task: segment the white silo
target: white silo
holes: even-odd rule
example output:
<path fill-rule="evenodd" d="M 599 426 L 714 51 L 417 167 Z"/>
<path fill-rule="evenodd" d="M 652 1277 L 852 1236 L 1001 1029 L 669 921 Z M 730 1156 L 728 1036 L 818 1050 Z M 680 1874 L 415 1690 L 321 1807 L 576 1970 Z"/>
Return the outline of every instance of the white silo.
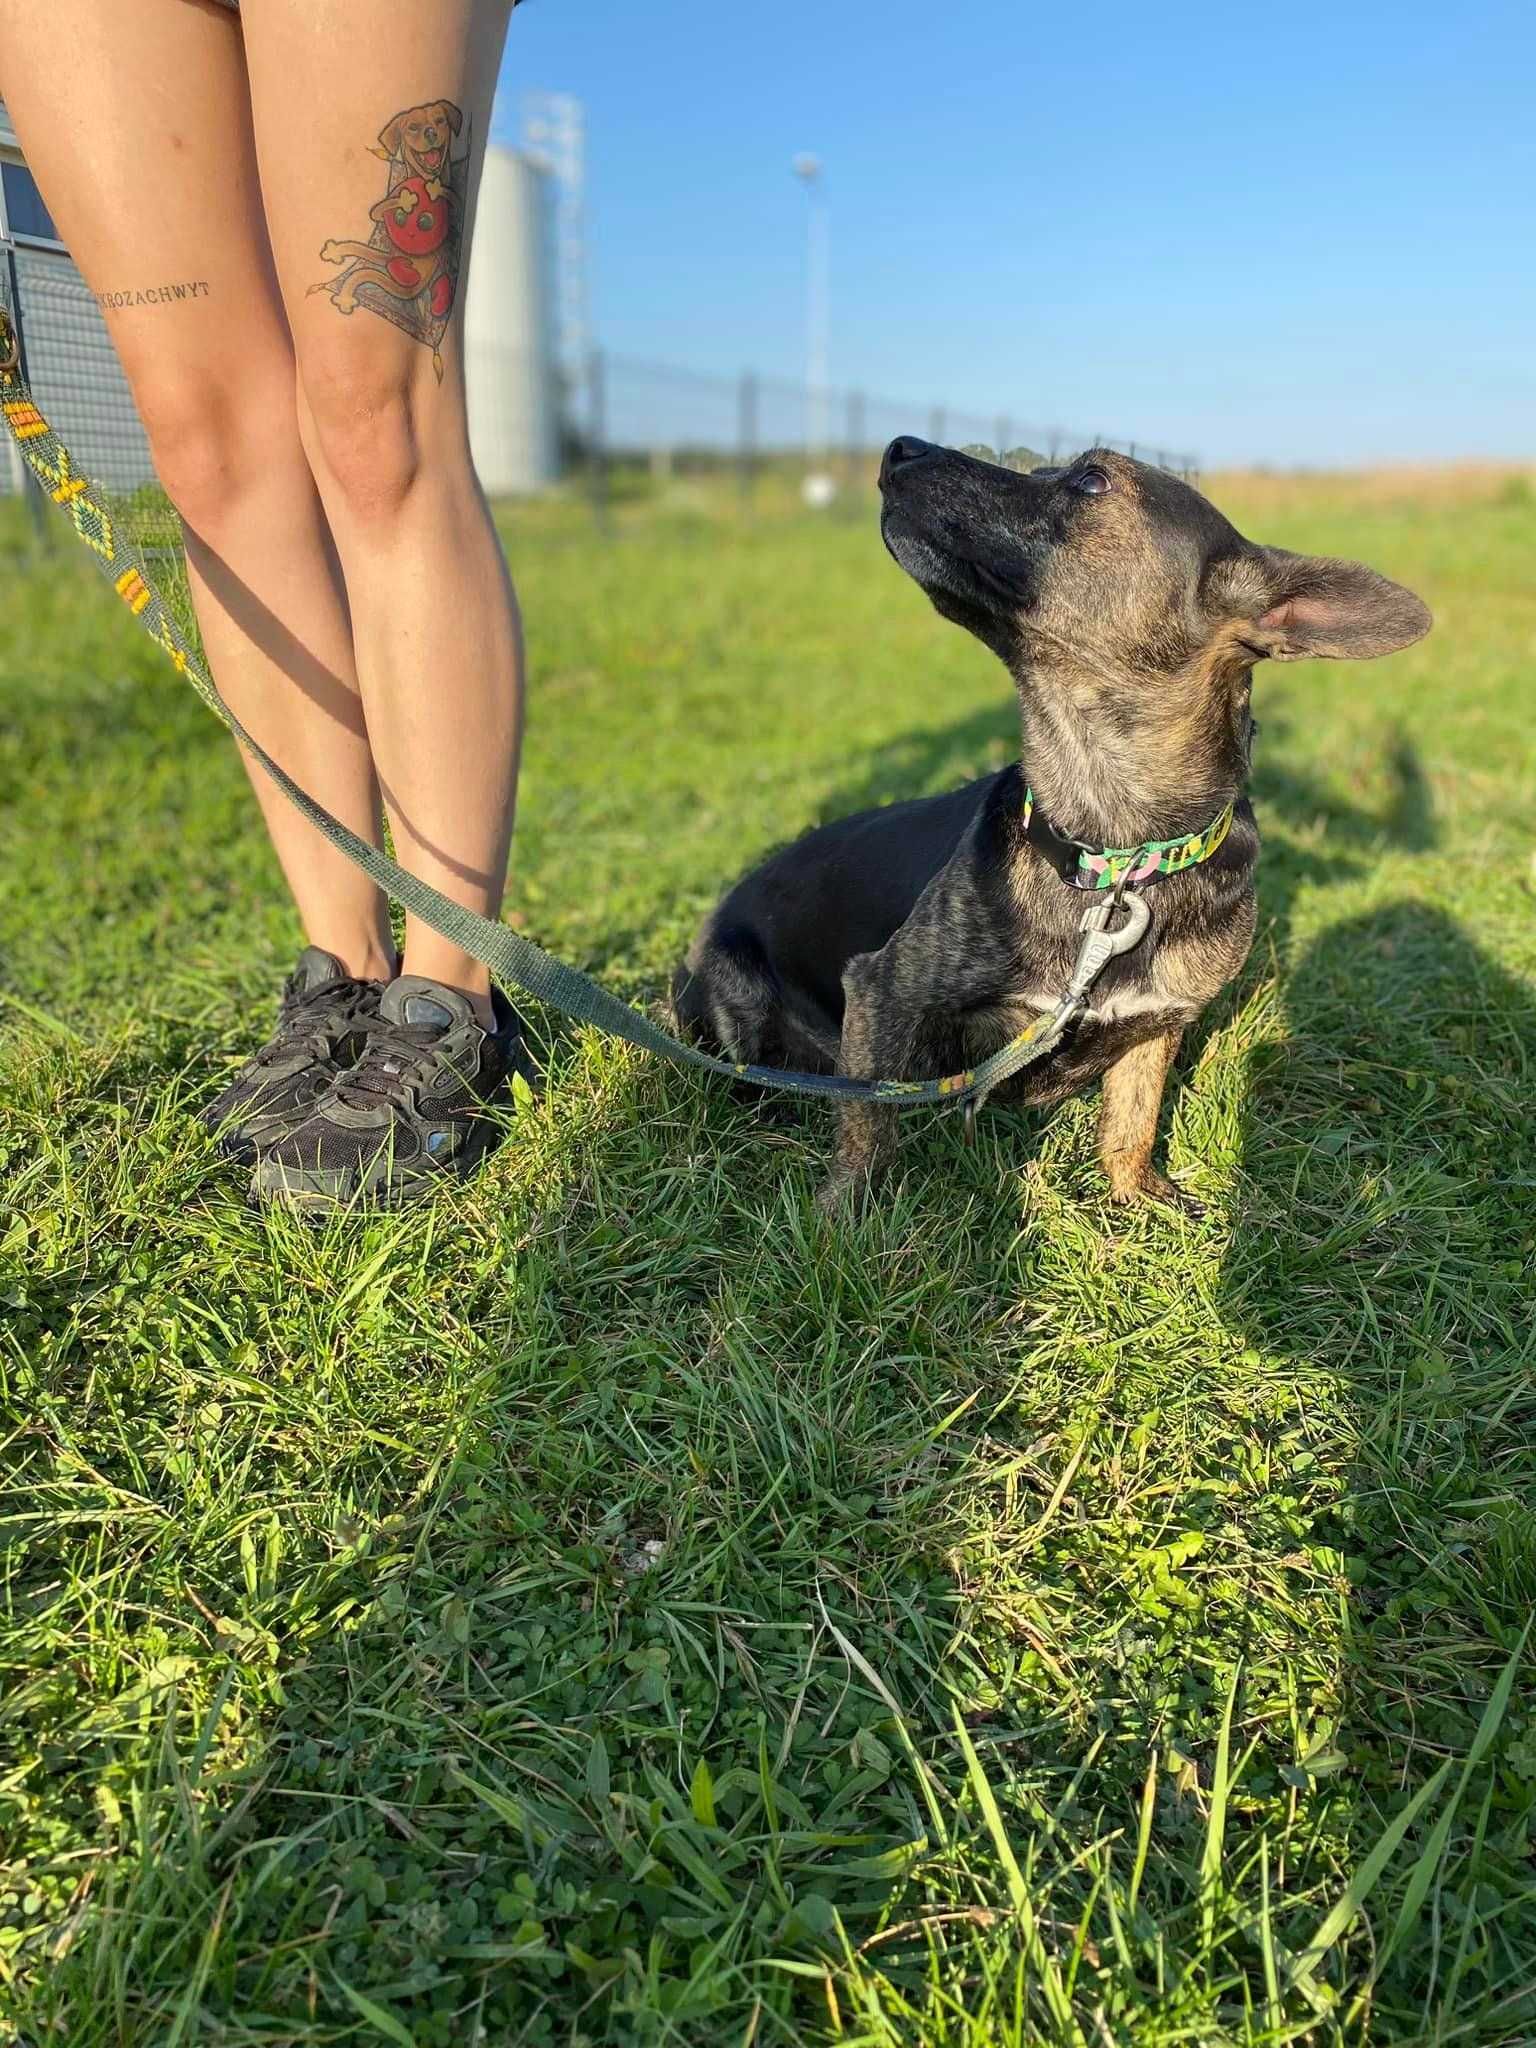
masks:
<path fill-rule="evenodd" d="M 530 492 L 552 481 L 558 472 L 558 397 L 553 329 L 554 299 L 551 181 L 548 171 L 514 148 L 492 144 L 486 151 L 473 234 L 464 309 L 468 421 L 474 459 L 485 490 L 491 495 Z"/>

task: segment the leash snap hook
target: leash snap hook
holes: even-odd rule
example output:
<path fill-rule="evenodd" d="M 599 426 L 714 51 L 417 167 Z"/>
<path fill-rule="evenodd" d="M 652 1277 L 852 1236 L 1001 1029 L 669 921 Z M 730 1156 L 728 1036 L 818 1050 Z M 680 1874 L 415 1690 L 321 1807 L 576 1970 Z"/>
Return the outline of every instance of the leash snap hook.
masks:
<path fill-rule="evenodd" d="M 1084 1000 L 1110 960 L 1133 950 L 1145 936 L 1150 923 L 1150 908 L 1141 893 L 1127 891 L 1121 896 L 1118 890 L 1109 900 L 1089 907 L 1083 914 L 1080 924 L 1081 939 L 1068 992 L 1073 999 Z M 1110 920 L 1117 906 L 1126 912 L 1125 922 L 1116 929 L 1110 929 Z"/>

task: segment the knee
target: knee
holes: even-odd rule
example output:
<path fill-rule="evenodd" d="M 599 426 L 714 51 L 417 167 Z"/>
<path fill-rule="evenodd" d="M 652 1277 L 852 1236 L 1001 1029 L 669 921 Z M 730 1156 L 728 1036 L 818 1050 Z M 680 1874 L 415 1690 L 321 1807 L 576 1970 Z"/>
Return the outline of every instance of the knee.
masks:
<path fill-rule="evenodd" d="M 173 505 L 189 527 L 204 536 L 214 534 L 231 509 L 251 486 L 269 479 L 284 442 L 298 455 L 297 419 L 290 384 L 280 380 L 266 392 L 249 380 L 233 386 L 225 381 L 186 377 L 173 382 L 137 381 L 135 394 L 157 475 Z"/>
<path fill-rule="evenodd" d="M 347 349 L 304 360 L 300 372 L 299 411 L 301 434 L 322 489 L 357 522 L 386 523 L 398 515 L 421 480 L 430 456 L 425 413 L 429 401 L 421 390 L 416 364 L 400 365 L 391 357 Z"/>

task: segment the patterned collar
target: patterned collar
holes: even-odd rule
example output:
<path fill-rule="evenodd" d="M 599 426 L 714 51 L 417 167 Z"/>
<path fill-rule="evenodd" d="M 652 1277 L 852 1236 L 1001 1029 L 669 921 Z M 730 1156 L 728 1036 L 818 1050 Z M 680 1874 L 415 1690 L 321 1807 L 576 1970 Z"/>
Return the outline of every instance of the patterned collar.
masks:
<path fill-rule="evenodd" d="M 1204 829 L 1170 840 L 1145 842 L 1130 848 L 1091 848 L 1058 831 L 1037 803 L 1033 791 L 1026 786 L 1022 814 L 1024 835 L 1042 849 L 1068 885 L 1088 891 L 1108 890 L 1124 879 L 1126 886 L 1138 886 L 1197 866 L 1210 858 L 1223 843 L 1231 828 L 1237 799 L 1232 799 Z"/>

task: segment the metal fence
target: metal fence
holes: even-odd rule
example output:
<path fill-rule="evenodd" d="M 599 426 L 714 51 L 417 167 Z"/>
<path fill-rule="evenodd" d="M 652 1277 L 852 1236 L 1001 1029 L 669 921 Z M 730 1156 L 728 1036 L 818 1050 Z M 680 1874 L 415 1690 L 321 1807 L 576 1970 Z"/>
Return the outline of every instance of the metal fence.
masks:
<path fill-rule="evenodd" d="M 127 491 L 153 479 L 148 443 L 136 413 L 125 378 L 94 297 L 72 261 L 61 251 L 21 244 L 0 250 L 0 287 L 14 309 L 24 367 L 39 405 L 75 443 L 97 479 L 112 490 Z"/>
<path fill-rule="evenodd" d="M 565 479 L 583 484 L 600 520 L 631 495 L 672 482 L 733 480 L 742 501 L 834 503 L 840 498 L 860 499 L 875 486 L 881 450 L 903 432 L 1021 465 L 1054 461 L 1090 446 L 1111 447 L 1191 479 L 1199 472 L 1196 456 L 1105 429 L 1083 431 L 1023 418 L 1005 409 L 982 415 L 937 402 L 898 401 L 854 387 L 820 390 L 747 371 L 731 380 L 599 351 L 562 390 L 561 468 Z"/>

